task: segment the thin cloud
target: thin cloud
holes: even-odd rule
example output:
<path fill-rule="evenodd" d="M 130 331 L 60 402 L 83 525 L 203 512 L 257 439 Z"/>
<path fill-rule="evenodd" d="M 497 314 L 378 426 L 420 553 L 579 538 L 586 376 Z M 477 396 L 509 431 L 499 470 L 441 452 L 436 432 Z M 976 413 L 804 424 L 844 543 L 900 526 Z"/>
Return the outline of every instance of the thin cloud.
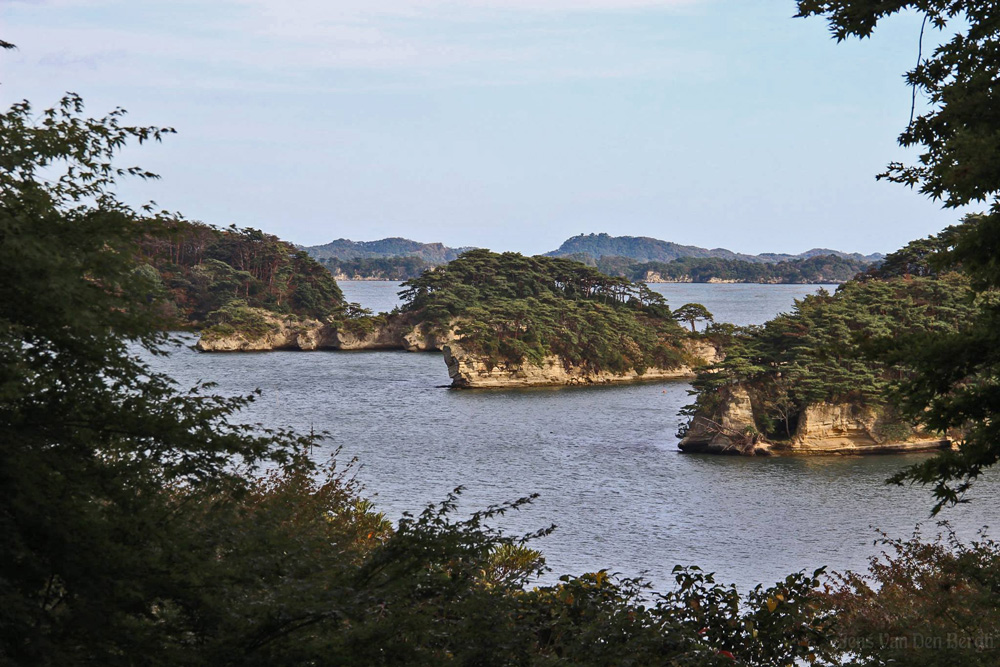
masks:
<path fill-rule="evenodd" d="M 517 84 L 585 78 L 646 78 L 702 70 L 711 59 L 702 54 L 673 52 L 655 32 L 632 20 L 613 25 L 592 17 L 595 12 L 653 12 L 658 15 L 682 12 L 714 0 L 395 0 L 287 0 L 279 4 L 268 0 L 221 0 L 216 3 L 175 0 L 153 6 L 122 0 L 13 0 L 4 10 L 28 62 L 50 71 L 58 66 L 88 77 L 130 85 L 213 86 L 222 89 L 305 91 Z M 351 74 L 367 71 L 378 75 L 370 81 Z"/>

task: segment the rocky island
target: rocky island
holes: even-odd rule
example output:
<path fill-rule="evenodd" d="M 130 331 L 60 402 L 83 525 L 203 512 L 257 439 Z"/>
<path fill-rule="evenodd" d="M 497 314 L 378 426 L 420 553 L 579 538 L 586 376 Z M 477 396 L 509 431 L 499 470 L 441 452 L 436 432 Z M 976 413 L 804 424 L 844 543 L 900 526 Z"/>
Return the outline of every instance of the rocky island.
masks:
<path fill-rule="evenodd" d="M 977 306 L 971 297 L 968 280 L 958 272 L 933 273 L 913 244 L 887 257 L 883 266 L 841 286 L 834 295 L 822 292 L 797 302 L 792 312 L 778 316 L 761 327 L 734 328 L 718 341 L 725 354 L 724 360 L 699 372 L 694 382 L 696 401 L 684 411 L 691 417 L 681 433 L 680 449 L 687 452 L 752 455 L 767 454 L 852 454 L 931 450 L 950 446 L 949 434 L 929 432 L 917 427 L 891 399 L 893 385 L 910 374 L 905 357 L 888 359 L 878 353 L 881 340 L 915 341 L 928 332 L 958 332 L 972 319 Z"/>
<path fill-rule="evenodd" d="M 681 328 L 663 298 L 642 284 L 607 275 L 573 260 L 475 250 L 403 284 L 404 307 L 392 313 L 374 315 L 349 304 L 334 308 L 326 317 L 310 317 L 233 303 L 211 313 L 196 347 L 209 352 L 288 349 L 305 350 L 375 350 L 442 351 L 454 386 L 464 388 L 617 383 L 694 377 L 694 369 L 717 360 L 717 350 L 700 335 Z"/>
<path fill-rule="evenodd" d="M 415 314 L 432 331 L 450 331 L 454 333 L 442 349 L 454 388 L 490 388 L 617 383 L 694 377 L 693 369 L 716 360 L 716 350 L 699 335 L 681 328 L 662 296 L 650 290 L 645 284 L 607 275 L 578 262 L 561 258 L 472 250 L 444 266 L 405 283 L 403 312 Z"/>
<path fill-rule="evenodd" d="M 398 313 L 375 315 L 363 315 L 347 318 L 334 317 L 321 320 L 278 314 L 262 309 L 242 308 L 234 312 L 221 311 L 214 313 L 214 324 L 203 331 L 195 347 L 202 352 L 234 352 L 288 350 L 312 351 L 317 350 L 375 350 L 440 351 L 443 345 L 455 338 L 454 328 L 434 329 L 410 314 Z"/>

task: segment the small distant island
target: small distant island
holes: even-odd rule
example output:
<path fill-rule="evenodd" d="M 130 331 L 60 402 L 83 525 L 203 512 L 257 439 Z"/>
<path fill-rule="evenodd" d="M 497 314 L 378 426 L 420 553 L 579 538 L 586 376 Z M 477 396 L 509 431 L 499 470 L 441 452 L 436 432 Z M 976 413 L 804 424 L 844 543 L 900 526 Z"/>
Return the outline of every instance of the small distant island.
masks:
<path fill-rule="evenodd" d="M 346 239 L 338 239 L 327 244 L 301 248 L 328 269 L 339 280 L 383 280 L 402 281 L 417 277 L 427 270 L 458 258 L 462 253 L 472 249 L 468 247 L 456 248 L 447 247 L 440 243 L 422 243 L 402 238 L 394 237 L 374 241 L 357 242 Z"/>
<path fill-rule="evenodd" d="M 719 248 L 711 249 L 683 245 L 646 237 L 612 236 L 604 233 L 575 236 L 545 255 L 575 260 L 596 268 L 605 274 L 648 283 L 668 282 L 794 284 L 829 284 L 845 282 L 883 259 L 881 254 L 865 255 L 818 248 L 795 255 L 772 253 L 757 255 L 742 254 Z M 409 280 L 419 277 L 425 271 L 453 260 L 471 248 L 450 248 L 440 243 L 422 243 L 397 237 L 368 242 L 357 242 L 341 239 L 322 245 L 302 248 L 330 270 L 338 280 Z"/>
<path fill-rule="evenodd" d="M 606 257 L 618 257 L 630 259 L 640 263 L 651 262 L 669 262 L 684 258 L 719 259 L 743 261 L 753 263 L 769 263 L 832 255 L 871 264 L 883 260 L 882 254 L 863 255 L 859 253 L 847 253 L 835 250 L 817 248 L 795 255 L 779 253 L 766 253 L 757 255 L 741 254 L 722 248 L 708 249 L 695 246 L 683 245 L 648 237 L 612 236 L 605 233 L 593 234 L 581 234 L 568 239 L 558 249 L 545 254 L 549 256 L 570 257 L 589 257 L 596 260 Z"/>

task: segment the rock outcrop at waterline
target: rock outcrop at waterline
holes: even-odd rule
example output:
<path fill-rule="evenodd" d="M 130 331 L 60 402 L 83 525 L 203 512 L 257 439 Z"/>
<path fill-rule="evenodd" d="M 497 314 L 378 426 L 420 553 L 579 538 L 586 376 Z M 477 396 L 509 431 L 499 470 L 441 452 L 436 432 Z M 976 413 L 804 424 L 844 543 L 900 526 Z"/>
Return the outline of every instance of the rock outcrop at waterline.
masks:
<path fill-rule="evenodd" d="M 503 363 L 494 364 L 465 350 L 456 330 L 460 328 L 460 320 L 455 320 L 444 330 L 416 321 L 406 313 L 355 320 L 328 322 L 281 317 L 262 310 L 257 312 L 254 327 L 216 327 L 205 331 L 195 347 L 203 352 L 238 352 L 284 350 L 374 350 L 443 351 L 453 388 L 512 388 L 541 386 L 600 385 L 647 381 L 686 379 L 694 377 L 694 368 L 718 362 L 719 354 L 715 347 L 702 340 L 685 338 L 682 342 L 686 363 L 670 368 L 648 368 L 642 374 L 632 370 L 622 373 L 598 371 L 565 363 L 559 356 L 547 356 L 540 365 Z"/>
<path fill-rule="evenodd" d="M 894 436 L 885 434 L 880 423 L 883 417 L 877 410 L 849 404 L 820 403 L 807 406 L 798 416 L 791 436 L 788 440 L 771 441 L 761 436 L 757 428 L 753 403 L 747 390 L 737 385 L 729 390 L 726 398 L 712 416 L 698 415 L 694 417 L 685 436 L 678 445 L 684 452 L 744 455 L 799 454 L 861 454 L 930 451 L 950 447 L 948 438 L 922 431 L 905 428 Z"/>
<path fill-rule="evenodd" d="M 196 344 L 198 350 L 206 352 L 233 352 L 287 350 L 385 350 L 436 351 L 455 338 L 454 327 L 442 332 L 431 328 L 425 323 L 416 323 L 404 313 L 353 321 L 322 322 L 315 320 L 281 317 L 266 311 L 259 311 L 260 324 L 251 329 L 230 330 L 226 328 L 207 329 Z"/>
<path fill-rule="evenodd" d="M 562 358 L 553 355 L 545 357 L 540 364 L 525 363 L 514 364 L 501 362 L 495 364 L 464 349 L 460 340 L 451 342 L 443 346 L 444 358 L 454 387 L 466 389 L 485 388 L 509 388 L 578 385 L 600 385 L 663 380 L 687 379 L 694 377 L 693 367 L 715 363 L 718 359 L 718 351 L 711 344 L 694 340 L 684 341 L 685 351 L 690 363 L 672 368 L 648 368 L 641 374 L 633 370 L 622 373 L 606 371 L 595 371 L 566 363 Z"/>

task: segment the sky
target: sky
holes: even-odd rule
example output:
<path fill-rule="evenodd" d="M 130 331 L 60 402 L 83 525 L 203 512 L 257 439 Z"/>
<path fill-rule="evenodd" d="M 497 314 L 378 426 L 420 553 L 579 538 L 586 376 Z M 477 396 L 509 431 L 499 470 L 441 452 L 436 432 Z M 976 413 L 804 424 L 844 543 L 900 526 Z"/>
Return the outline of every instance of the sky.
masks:
<path fill-rule="evenodd" d="M 580 232 L 643 236 L 741 252 L 801 252 L 814 247 L 885 253 L 955 223 L 961 215 L 902 186 L 874 180 L 889 161 L 914 159 L 895 142 L 910 115 L 911 93 L 901 76 L 916 62 L 920 20 L 912 14 L 894 17 L 869 40 L 836 44 L 822 19 L 796 19 L 792 0 L 5 0 L 0 3 L 0 38 L 18 45 L 17 51 L 0 53 L 0 105 L 27 99 L 39 110 L 53 106 L 67 90 L 82 95 L 92 116 L 123 106 L 131 123 L 174 127 L 179 132 L 162 143 L 127 149 L 122 160 L 158 172 L 162 180 L 123 184 L 120 196 L 136 206 L 153 199 L 159 207 L 212 224 L 256 227 L 302 245 L 399 236 L 430 242 L 541 254 Z M 943 37 L 931 33 L 924 48 Z"/>

